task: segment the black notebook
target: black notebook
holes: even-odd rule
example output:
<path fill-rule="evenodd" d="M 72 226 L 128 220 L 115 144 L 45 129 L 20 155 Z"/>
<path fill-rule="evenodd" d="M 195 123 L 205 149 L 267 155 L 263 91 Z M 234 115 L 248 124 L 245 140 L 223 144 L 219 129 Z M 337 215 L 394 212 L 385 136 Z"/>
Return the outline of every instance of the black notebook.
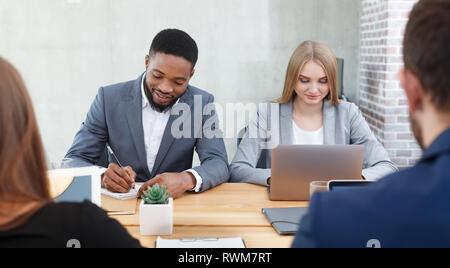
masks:
<path fill-rule="evenodd" d="M 277 232 L 281 235 L 295 235 L 298 230 L 299 230 L 300 224 L 301 219 L 306 215 L 308 211 L 308 207 L 296 207 L 292 208 L 266 208 L 262 209 L 262 212 Z"/>

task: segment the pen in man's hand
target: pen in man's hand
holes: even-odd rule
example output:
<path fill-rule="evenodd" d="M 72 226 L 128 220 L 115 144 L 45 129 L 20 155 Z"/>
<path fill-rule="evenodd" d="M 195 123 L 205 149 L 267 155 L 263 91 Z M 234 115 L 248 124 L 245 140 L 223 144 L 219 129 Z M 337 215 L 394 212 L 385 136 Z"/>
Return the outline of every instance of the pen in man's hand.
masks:
<path fill-rule="evenodd" d="M 107 149 L 109 152 L 114 158 L 117 163 L 120 167 L 120 168 L 124 169 L 124 168 L 120 162 L 112 149 L 109 145 L 106 145 Z M 136 190 L 135 187 L 135 185 L 132 189 Z"/>

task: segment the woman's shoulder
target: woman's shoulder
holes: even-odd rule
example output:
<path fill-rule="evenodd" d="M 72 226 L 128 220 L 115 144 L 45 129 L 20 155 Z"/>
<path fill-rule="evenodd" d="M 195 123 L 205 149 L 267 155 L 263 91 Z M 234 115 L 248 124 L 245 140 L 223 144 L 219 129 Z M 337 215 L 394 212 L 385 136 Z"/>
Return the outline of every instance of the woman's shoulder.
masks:
<path fill-rule="evenodd" d="M 71 203 L 58 203 L 52 202 L 44 205 L 31 215 L 29 219 L 23 224 L 11 231 L 13 233 L 38 233 L 42 237 L 52 237 L 52 239 L 57 239 L 66 235 L 67 234 L 76 234 L 80 233 L 81 217 L 83 209 L 83 204 Z"/>
<path fill-rule="evenodd" d="M 57 203 L 51 203 L 47 205 L 44 209 L 51 212 L 55 212 L 61 215 L 69 215 L 72 217 L 76 216 L 81 217 L 98 218 L 102 218 L 107 217 L 107 213 L 102 209 L 93 203 L 88 201 L 85 201 L 80 203 L 71 203 L 67 202 Z"/>
<path fill-rule="evenodd" d="M 94 204 L 90 202 L 86 201 L 85 201 L 81 203 L 61 202 L 53 202 L 46 204 L 43 208 L 42 206 L 41 212 L 47 213 L 50 212 L 63 212 L 61 213 L 67 212 L 67 214 L 72 214 L 76 212 L 83 213 L 84 210 L 89 210 L 98 209 L 98 207 Z"/>
<path fill-rule="evenodd" d="M 87 216 L 96 218 L 100 217 L 102 218 L 107 216 L 106 212 L 94 204 L 87 201 L 81 203 L 77 203 L 63 202 L 57 203 L 55 202 L 49 203 L 40 209 L 34 216 L 37 217 L 51 220 L 57 222 L 65 222 L 70 223 L 79 222 L 75 225 L 78 225 L 83 218 Z"/>
<path fill-rule="evenodd" d="M 53 223 L 64 221 L 66 227 L 73 233 L 83 234 L 82 235 L 83 240 L 81 242 L 83 247 L 95 248 L 98 247 L 141 247 L 138 241 L 132 238 L 120 223 L 108 217 L 107 212 L 96 205 L 88 201 L 80 203 L 51 203 L 41 210 L 42 212 L 53 219 Z"/>
<path fill-rule="evenodd" d="M 261 102 L 257 104 L 257 108 L 259 109 L 264 108 L 270 108 L 277 107 L 277 108 L 281 107 L 287 104 L 282 104 L 278 102 L 274 101 L 264 101 L 266 102 Z"/>
<path fill-rule="evenodd" d="M 266 102 L 262 102 L 257 105 L 257 111 L 258 115 L 266 117 L 275 113 L 276 114 L 280 114 L 292 113 L 292 101 L 290 101 L 286 103 L 282 103 L 275 101 L 268 101 Z"/>
<path fill-rule="evenodd" d="M 73 203 L 63 202 L 59 203 L 55 202 L 51 202 L 42 207 L 36 214 L 37 215 L 57 214 L 62 216 L 64 215 L 68 215 L 72 217 L 76 215 L 80 215 L 82 210 L 82 208 L 84 203 Z"/>
<path fill-rule="evenodd" d="M 359 107 L 355 104 L 347 101 L 341 100 L 339 104 L 332 106 L 330 101 L 326 101 L 325 104 L 328 109 L 330 109 L 334 110 L 338 113 L 343 114 L 347 114 L 351 116 L 359 112 Z"/>

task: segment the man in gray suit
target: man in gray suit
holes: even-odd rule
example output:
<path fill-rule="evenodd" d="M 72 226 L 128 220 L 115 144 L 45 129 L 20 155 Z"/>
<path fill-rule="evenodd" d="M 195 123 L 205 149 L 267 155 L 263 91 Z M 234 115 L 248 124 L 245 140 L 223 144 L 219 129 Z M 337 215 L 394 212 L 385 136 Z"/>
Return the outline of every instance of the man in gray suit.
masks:
<path fill-rule="evenodd" d="M 66 157 L 73 159 L 75 166 L 97 165 L 108 143 L 116 158 L 109 156 L 111 164 L 102 176 L 102 186 L 113 192 L 125 193 L 135 186 L 135 182 L 145 182 L 144 189 L 157 183 L 165 185 L 175 199 L 187 191 L 202 192 L 227 181 L 230 176 L 227 155 L 213 104 L 214 98 L 211 94 L 189 85 L 189 81 L 193 77 L 198 57 L 198 49 L 194 40 L 184 32 L 173 28 L 161 32 L 154 38 L 149 54 L 145 57 L 146 73 L 140 76 L 136 80 L 100 88 L 99 92 Z M 192 168 L 194 149 L 196 150 L 201 161 L 201 166 Z"/>

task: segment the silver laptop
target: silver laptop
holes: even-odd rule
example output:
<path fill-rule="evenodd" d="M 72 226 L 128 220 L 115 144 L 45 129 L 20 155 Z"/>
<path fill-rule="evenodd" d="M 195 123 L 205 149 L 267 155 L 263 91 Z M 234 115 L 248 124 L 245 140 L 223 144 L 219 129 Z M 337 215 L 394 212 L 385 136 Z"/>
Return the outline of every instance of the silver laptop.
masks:
<path fill-rule="evenodd" d="M 272 150 L 271 177 L 271 184 L 269 188 L 270 201 L 309 201 L 309 186 L 312 181 L 351 180 L 362 180 L 362 169 L 364 154 L 364 146 L 350 145 L 282 145 Z"/>

